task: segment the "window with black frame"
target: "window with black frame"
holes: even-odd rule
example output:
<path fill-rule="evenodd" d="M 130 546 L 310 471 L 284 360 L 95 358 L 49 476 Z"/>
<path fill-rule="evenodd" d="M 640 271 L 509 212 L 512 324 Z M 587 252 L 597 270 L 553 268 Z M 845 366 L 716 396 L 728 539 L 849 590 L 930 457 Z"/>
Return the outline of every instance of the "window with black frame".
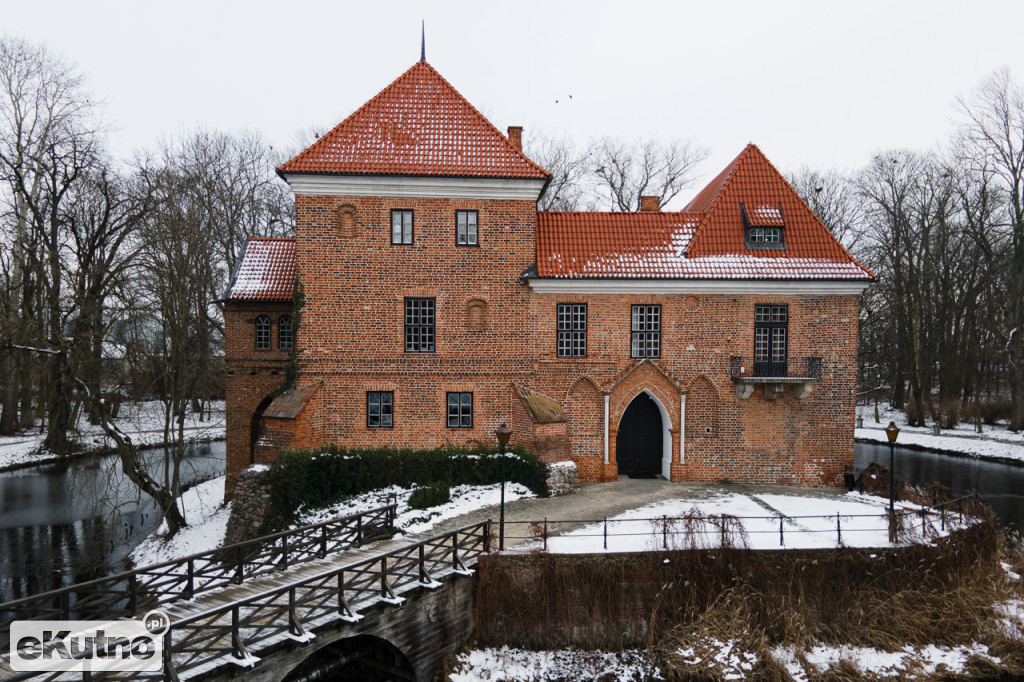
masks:
<path fill-rule="evenodd" d="M 788 305 L 779 305 L 761 304 L 755 306 L 754 343 L 754 377 L 787 377 L 788 331 Z"/>
<path fill-rule="evenodd" d="M 631 358 L 660 358 L 660 341 L 661 305 L 633 305 L 631 320 Z"/>
<path fill-rule="evenodd" d="M 460 210 L 456 212 L 456 246 L 478 246 L 478 212 L 475 210 Z"/>
<path fill-rule="evenodd" d="M 260 315 L 255 320 L 255 348 L 259 350 L 271 349 L 271 319 L 266 315 Z"/>
<path fill-rule="evenodd" d="M 587 353 L 587 304 L 579 303 L 559 303 L 557 307 L 557 357 L 585 357 Z"/>
<path fill-rule="evenodd" d="M 372 429 L 375 428 L 391 428 L 393 425 L 393 409 L 394 403 L 393 392 L 389 391 L 373 391 L 367 393 L 367 427 Z"/>
<path fill-rule="evenodd" d="M 473 392 L 447 392 L 447 424 L 448 428 L 472 428 L 473 424 Z"/>
<path fill-rule="evenodd" d="M 435 351 L 435 298 L 405 298 L 404 322 L 405 352 L 410 353 L 429 353 Z"/>
<path fill-rule="evenodd" d="M 292 317 L 289 315 L 283 315 L 278 318 L 278 345 L 279 349 L 291 350 L 294 345 L 294 336 L 292 326 Z"/>
<path fill-rule="evenodd" d="M 393 209 L 391 212 L 391 243 L 397 245 L 411 245 L 413 242 L 413 211 L 405 209 Z"/>

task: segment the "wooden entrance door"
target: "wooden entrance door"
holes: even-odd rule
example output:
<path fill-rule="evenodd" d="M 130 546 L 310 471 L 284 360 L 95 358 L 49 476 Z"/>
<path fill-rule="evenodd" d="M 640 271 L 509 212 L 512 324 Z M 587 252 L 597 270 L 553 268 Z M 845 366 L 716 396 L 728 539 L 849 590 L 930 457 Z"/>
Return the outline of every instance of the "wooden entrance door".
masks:
<path fill-rule="evenodd" d="M 627 408 L 621 420 L 616 440 L 616 454 L 619 474 L 639 478 L 652 478 L 662 473 L 663 439 L 663 426 L 661 413 L 657 403 L 644 391 L 636 397 Z"/>

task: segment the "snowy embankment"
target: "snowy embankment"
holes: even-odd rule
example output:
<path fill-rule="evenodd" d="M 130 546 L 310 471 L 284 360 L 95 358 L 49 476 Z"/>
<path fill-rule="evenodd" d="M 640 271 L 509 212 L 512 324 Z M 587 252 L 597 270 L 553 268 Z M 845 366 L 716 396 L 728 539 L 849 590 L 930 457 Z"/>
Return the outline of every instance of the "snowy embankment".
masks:
<path fill-rule="evenodd" d="M 219 548 L 223 545 L 231 504 L 223 504 L 225 477 L 218 477 L 186 491 L 181 498 L 181 507 L 189 525 L 170 540 L 164 540 L 167 529 L 165 522 L 130 554 L 130 561 L 137 567 L 152 565 Z M 410 508 L 407 501 L 414 489 L 395 486 L 358 495 L 332 506 L 302 513 L 296 526 L 313 524 L 387 505 L 397 498 L 398 507 L 395 524 L 402 534 L 425 534 L 441 522 L 468 513 L 499 504 L 500 486 L 496 484 L 484 486 L 456 486 L 451 488 L 451 502 L 424 510 Z M 533 493 L 519 483 L 506 484 L 506 502 L 534 497 Z"/>
<path fill-rule="evenodd" d="M 163 442 L 164 426 L 164 407 L 160 401 L 123 402 L 116 423 L 119 428 L 130 437 L 135 444 L 145 446 L 158 445 Z M 0 471 L 49 462 L 57 457 L 41 448 L 46 435 L 36 429 L 21 435 L 0 437 Z M 198 415 L 190 412 L 185 417 L 184 436 L 187 443 L 223 439 L 225 435 L 225 409 L 223 401 L 215 401 L 208 419 L 200 421 Z M 101 451 L 114 445 L 104 434 L 101 426 L 90 424 L 87 415 L 80 414 L 76 429 L 69 435 L 85 451 Z"/>
<path fill-rule="evenodd" d="M 905 413 L 886 406 L 879 406 L 879 421 L 875 422 L 874 405 L 857 405 L 858 416 L 862 418 L 864 427 L 855 429 L 855 439 L 887 444 L 886 426 L 892 421 L 901 429 L 897 442 L 898 446 L 929 450 L 951 454 L 975 457 L 994 461 L 1024 463 L 1024 433 L 1014 433 L 1004 424 L 993 426 L 983 425 L 983 433 L 977 433 L 974 425 L 963 423 L 952 429 L 942 429 L 939 436 L 932 435 L 932 427 L 908 427 Z"/>

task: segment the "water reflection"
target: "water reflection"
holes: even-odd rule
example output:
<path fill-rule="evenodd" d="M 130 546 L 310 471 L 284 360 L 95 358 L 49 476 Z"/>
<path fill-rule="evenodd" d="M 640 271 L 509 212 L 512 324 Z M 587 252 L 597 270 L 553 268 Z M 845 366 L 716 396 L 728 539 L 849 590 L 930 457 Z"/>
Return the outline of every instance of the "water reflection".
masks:
<path fill-rule="evenodd" d="M 1024 467 L 1007 464 L 988 462 L 974 458 L 965 458 L 896 447 L 895 470 L 897 478 L 921 486 L 937 482 L 947 485 L 959 494 L 977 490 L 994 511 L 1000 524 L 1010 529 L 1019 531 L 1024 528 Z M 888 467 L 890 454 L 888 445 L 879 444 L 857 443 L 855 450 L 855 467 L 862 470 L 874 461 Z"/>
<path fill-rule="evenodd" d="M 6 601 L 122 570 L 124 556 L 157 527 L 159 516 L 155 505 L 149 497 L 141 495 L 124 474 L 117 456 L 101 456 L 0 473 L 0 602 Z M 189 446 L 179 472 L 183 488 L 224 473 L 224 442 Z M 163 453 L 160 448 L 143 451 L 147 469 L 163 479 Z"/>

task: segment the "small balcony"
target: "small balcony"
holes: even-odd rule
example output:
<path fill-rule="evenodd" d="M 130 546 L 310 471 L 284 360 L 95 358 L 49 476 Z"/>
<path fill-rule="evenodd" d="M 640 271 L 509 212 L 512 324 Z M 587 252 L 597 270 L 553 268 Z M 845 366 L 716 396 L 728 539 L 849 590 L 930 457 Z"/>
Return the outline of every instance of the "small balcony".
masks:
<path fill-rule="evenodd" d="M 814 385 L 822 380 L 822 358 L 817 356 L 797 358 L 789 358 L 783 362 L 757 361 L 750 357 L 732 356 L 730 362 L 730 377 L 737 389 L 737 396 L 741 399 L 749 398 L 756 384 L 762 384 L 766 399 L 774 399 L 783 393 L 787 385 L 792 385 L 795 396 L 799 399 L 805 398 L 811 394 Z"/>

